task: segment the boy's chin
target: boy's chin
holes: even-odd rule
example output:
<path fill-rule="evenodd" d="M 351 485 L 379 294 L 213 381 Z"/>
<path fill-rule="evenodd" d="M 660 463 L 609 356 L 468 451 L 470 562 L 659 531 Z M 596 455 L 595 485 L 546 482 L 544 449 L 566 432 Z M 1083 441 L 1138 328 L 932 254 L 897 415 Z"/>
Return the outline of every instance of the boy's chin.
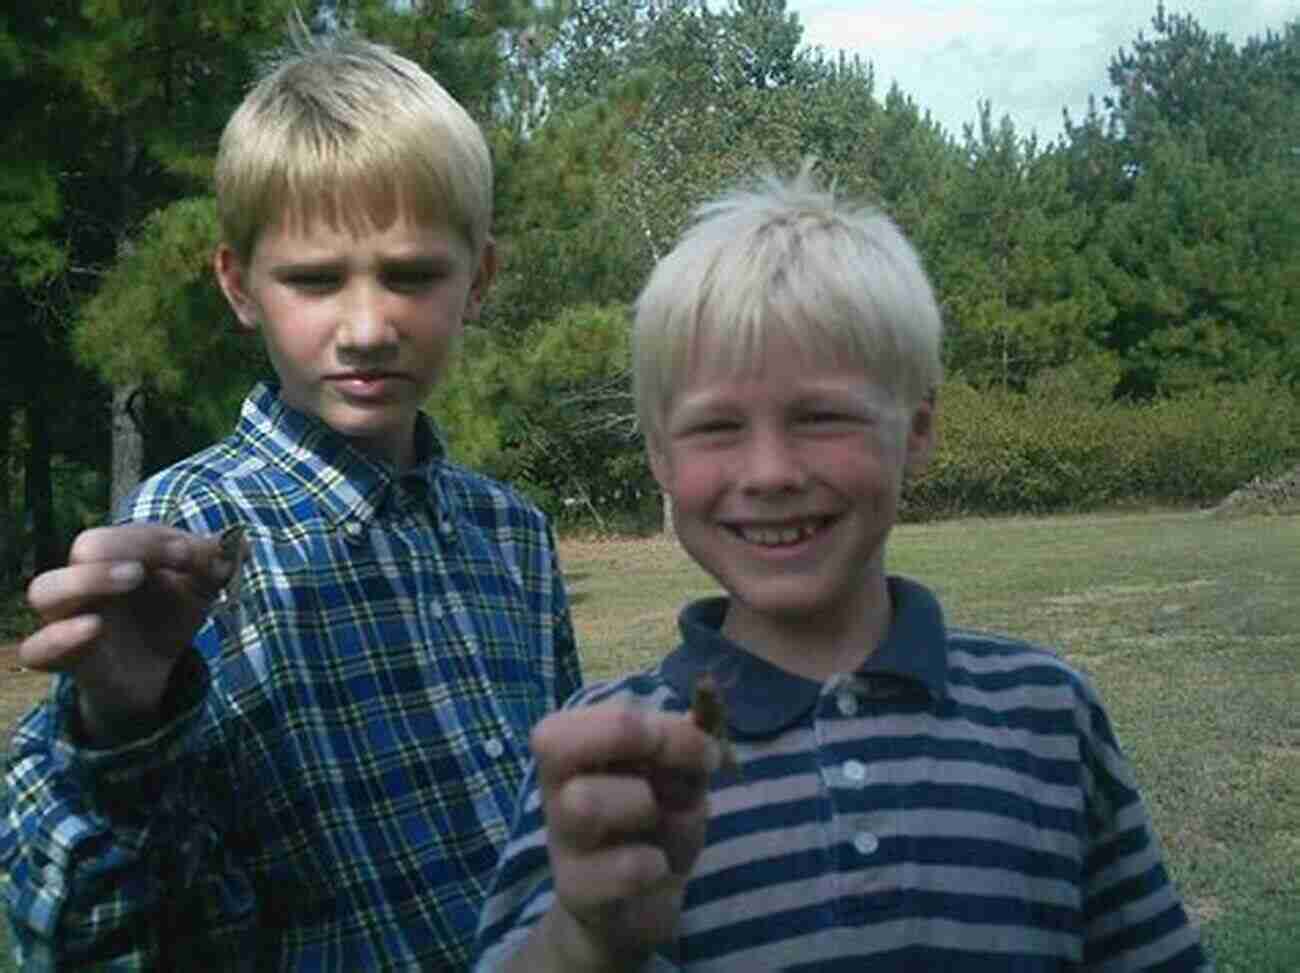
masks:
<path fill-rule="evenodd" d="M 784 627 L 799 628 L 817 627 L 831 618 L 838 618 L 858 610 L 862 599 L 849 597 L 846 591 L 829 590 L 829 585 L 782 583 L 757 584 L 744 582 L 736 583 L 731 578 L 731 583 L 723 583 L 733 606 L 743 606 L 742 610 L 756 621 L 763 621 Z"/>

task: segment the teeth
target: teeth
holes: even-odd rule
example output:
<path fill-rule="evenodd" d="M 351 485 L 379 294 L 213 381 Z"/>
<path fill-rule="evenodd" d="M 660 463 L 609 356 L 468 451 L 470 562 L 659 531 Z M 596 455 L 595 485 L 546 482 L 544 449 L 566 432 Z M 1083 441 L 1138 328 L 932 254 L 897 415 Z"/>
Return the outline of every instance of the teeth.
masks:
<path fill-rule="evenodd" d="M 743 526 L 736 529 L 739 534 L 746 542 L 772 547 L 793 544 L 808 538 L 817 532 L 818 524 L 811 522 L 796 526 Z"/>

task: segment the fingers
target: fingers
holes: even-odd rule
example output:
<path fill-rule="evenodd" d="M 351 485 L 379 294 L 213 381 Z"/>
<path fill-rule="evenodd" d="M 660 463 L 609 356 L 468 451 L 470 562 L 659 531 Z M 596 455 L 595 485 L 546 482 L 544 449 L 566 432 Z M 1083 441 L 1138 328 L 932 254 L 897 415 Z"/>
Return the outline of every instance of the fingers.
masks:
<path fill-rule="evenodd" d="M 19 664 L 27 668 L 48 672 L 65 671 L 74 668 L 102 632 L 103 626 L 100 616 L 92 614 L 85 614 L 50 623 L 19 644 L 17 654 Z"/>
<path fill-rule="evenodd" d="M 201 599 L 210 599 L 228 579 L 234 564 L 223 556 L 217 535 L 200 535 L 158 524 L 129 524 L 88 530 L 79 535 L 70 550 L 68 566 L 39 574 L 28 587 L 28 603 L 45 621 L 66 619 L 138 589 L 147 580 L 165 590 L 171 589 Z"/>
<path fill-rule="evenodd" d="M 580 857 L 552 853 L 552 860 L 555 885 L 566 909 L 577 916 L 599 912 L 619 903 L 644 895 L 672 881 L 673 877 L 664 851 L 654 845 L 626 843 L 603 848 Z"/>
<path fill-rule="evenodd" d="M 578 775 L 599 773 L 616 766 L 635 767 L 645 765 L 655 770 L 708 776 L 719 767 L 721 753 L 716 741 L 693 724 L 688 716 L 641 710 L 615 703 L 555 713 L 543 720 L 533 732 L 532 748 L 536 757 L 543 791 L 553 791 Z"/>
<path fill-rule="evenodd" d="M 129 561 L 141 563 L 150 568 L 164 568 L 203 576 L 216 573 L 223 576 L 229 573 L 230 563 L 222 557 L 219 536 L 215 534 L 204 535 L 160 524 L 134 523 L 87 530 L 78 535 L 69 556 L 69 565 L 108 561 Z"/>
<path fill-rule="evenodd" d="M 140 586 L 146 577 L 143 563 L 130 560 L 121 560 L 74 564 L 42 573 L 32 580 L 28 588 L 28 604 L 45 620 L 65 619 L 84 611 L 90 606 L 103 600 L 127 594 Z"/>
<path fill-rule="evenodd" d="M 205 616 L 212 599 L 227 580 L 234 565 L 222 555 L 217 535 L 200 535 L 159 524 L 137 523 L 87 530 L 76 537 L 66 566 L 39 574 L 28 587 L 27 600 L 44 624 L 18 647 L 21 664 L 46 671 L 71 671 L 81 666 L 96 645 L 111 645 L 141 659 L 150 652 L 166 654 L 185 644 Z M 114 655 L 120 665 L 126 656 Z"/>
<path fill-rule="evenodd" d="M 548 826 L 553 835 L 569 847 L 584 853 L 651 830 L 658 824 L 659 810 L 647 781 L 633 775 L 587 775 L 573 778 L 555 792 L 547 809 Z"/>
<path fill-rule="evenodd" d="M 533 744 L 544 799 L 549 843 L 558 887 L 565 889 L 572 908 L 584 909 L 608 900 L 646 891 L 671 873 L 688 871 L 702 843 L 706 826 L 708 780 L 722 758 L 716 741 L 693 724 L 689 717 L 610 704 L 552 714 L 534 731 Z"/>

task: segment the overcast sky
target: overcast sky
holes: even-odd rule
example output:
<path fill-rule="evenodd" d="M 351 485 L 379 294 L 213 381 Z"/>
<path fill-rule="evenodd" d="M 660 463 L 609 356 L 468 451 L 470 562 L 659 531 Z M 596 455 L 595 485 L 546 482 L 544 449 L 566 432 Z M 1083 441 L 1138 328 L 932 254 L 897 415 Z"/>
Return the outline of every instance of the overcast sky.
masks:
<path fill-rule="evenodd" d="M 1130 48 L 1140 30 L 1149 36 L 1156 0 L 878 0 L 788 0 L 786 9 L 798 13 L 804 28 L 804 42 L 833 52 L 842 48 L 872 61 L 875 69 L 877 95 L 882 98 L 892 80 L 956 137 L 961 137 L 962 125 L 975 119 L 977 100 L 991 99 L 994 121 L 1009 113 L 1021 135 L 1036 129 L 1041 142 L 1052 141 L 1061 131 L 1061 109 L 1068 106 L 1073 119 L 1084 116 L 1090 92 L 1100 98 L 1110 92 L 1106 66 L 1119 47 Z M 1225 33 L 1236 45 L 1300 17 L 1300 0 L 1168 0 L 1166 10 L 1171 13 L 1189 13 L 1210 33 Z"/>

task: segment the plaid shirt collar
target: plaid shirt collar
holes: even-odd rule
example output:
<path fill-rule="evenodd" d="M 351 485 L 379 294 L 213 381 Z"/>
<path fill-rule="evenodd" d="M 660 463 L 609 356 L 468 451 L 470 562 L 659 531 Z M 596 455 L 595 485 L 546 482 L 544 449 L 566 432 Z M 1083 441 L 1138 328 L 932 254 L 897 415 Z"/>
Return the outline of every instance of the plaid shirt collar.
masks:
<path fill-rule="evenodd" d="M 245 399 L 234 435 L 245 440 L 255 455 L 293 476 L 316 501 L 325 518 L 336 528 L 352 521 L 366 527 L 373 519 L 389 510 L 398 489 L 413 499 L 429 503 L 436 509 L 447 509 L 441 493 L 441 476 L 447 461 L 447 450 L 433 421 L 423 412 L 417 414 L 415 429 L 417 463 L 399 475 L 391 465 L 373 459 L 316 416 L 299 411 L 284 402 L 277 382 L 265 381 L 258 384 Z"/>

